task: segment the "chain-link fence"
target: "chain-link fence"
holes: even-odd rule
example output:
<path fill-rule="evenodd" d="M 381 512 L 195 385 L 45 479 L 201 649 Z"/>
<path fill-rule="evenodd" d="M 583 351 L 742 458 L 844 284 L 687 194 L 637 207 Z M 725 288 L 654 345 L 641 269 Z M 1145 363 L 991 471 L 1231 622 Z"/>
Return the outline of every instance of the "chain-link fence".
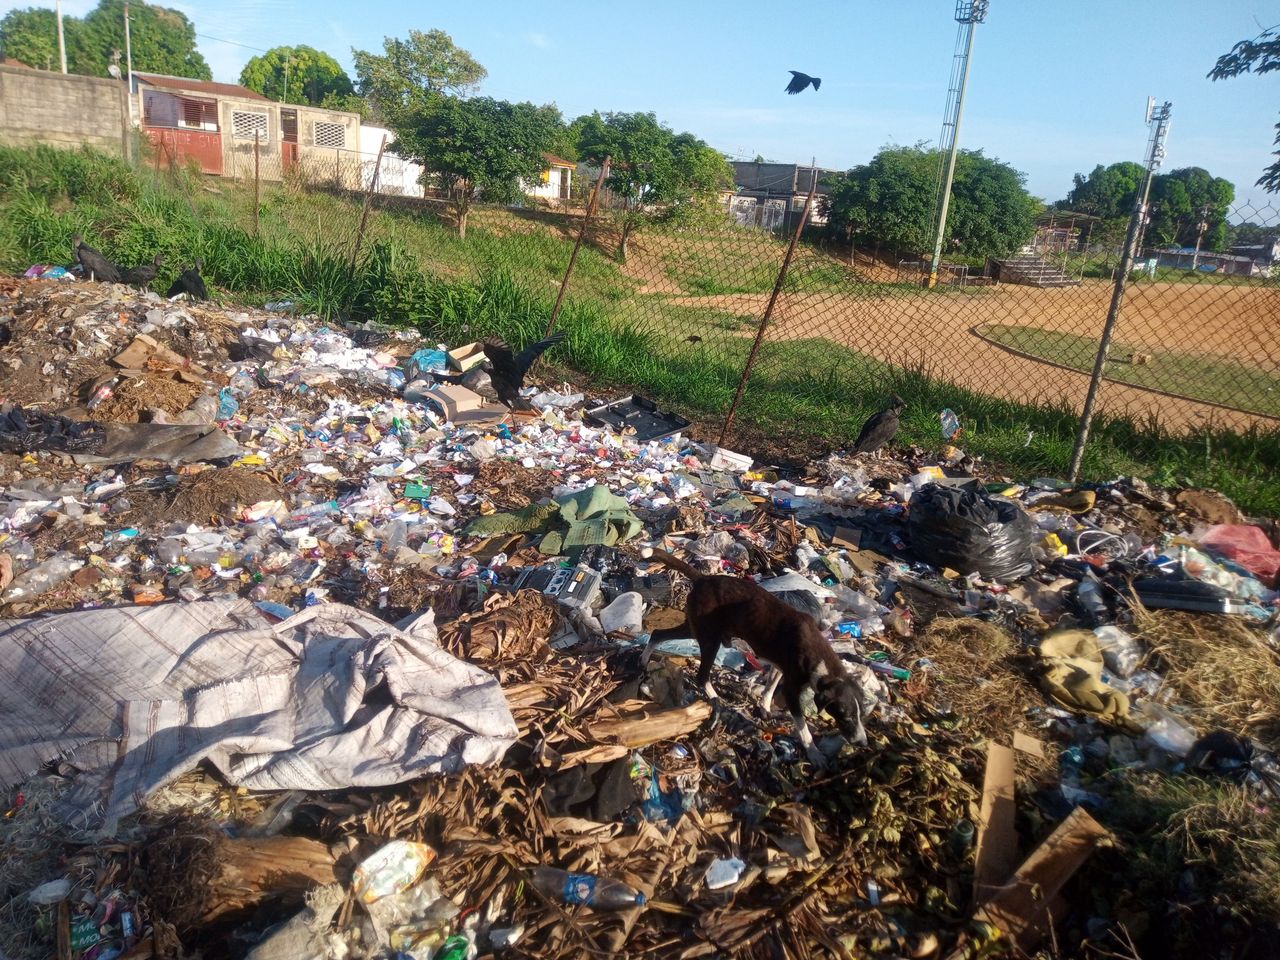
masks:
<path fill-rule="evenodd" d="M 705 210 L 644 218 L 624 234 L 624 218 L 614 204 L 603 203 L 585 235 L 584 253 L 567 288 L 568 309 L 578 320 L 568 358 L 578 368 L 616 386 L 632 386 L 693 416 L 712 434 L 722 426 L 752 354 L 755 360 L 726 444 L 805 454 L 850 442 L 864 418 L 896 393 L 906 400 L 903 440 L 940 444 L 939 412 L 947 407 L 959 414 L 969 445 L 997 460 L 1061 471 L 1069 456 L 1119 270 L 1123 227 L 1068 212 L 1044 216 L 1032 241 L 1018 255 L 943 263 L 938 287 L 926 289 L 927 266 L 916 257 L 859 244 L 815 221 L 807 224 L 775 299 L 774 290 L 794 227 L 803 219 L 804 195 L 757 200 L 738 196 Z M 1280 313 L 1280 209 L 1266 206 L 1233 210 L 1220 250 L 1142 247 L 1132 273 L 1107 361 L 1085 475 L 1143 469 L 1164 461 L 1169 450 L 1202 450 L 1206 462 L 1229 450 L 1263 476 L 1280 466 L 1280 346 L 1271 329 Z M 592 177 L 576 170 L 572 185 L 514 206 L 472 206 L 465 241 L 456 236 L 457 209 L 399 158 L 337 150 L 293 160 L 257 157 L 257 190 L 287 189 L 361 196 L 378 176 L 368 243 L 397 237 L 425 275 L 475 282 L 501 272 L 550 311 L 581 227 Z M 229 175 L 248 184 L 254 180 L 253 151 L 239 151 Z M 406 318 L 430 327 L 432 315 L 406 308 Z M 328 222 L 323 229 L 345 236 L 355 224 Z"/>

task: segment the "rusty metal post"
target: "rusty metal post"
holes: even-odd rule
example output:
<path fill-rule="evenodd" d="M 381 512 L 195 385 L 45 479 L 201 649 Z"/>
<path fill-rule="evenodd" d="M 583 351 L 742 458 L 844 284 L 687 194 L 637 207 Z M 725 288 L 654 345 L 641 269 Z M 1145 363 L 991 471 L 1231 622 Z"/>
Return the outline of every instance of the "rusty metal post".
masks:
<path fill-rule="evenodd" d="M 387 139 L 386 133 L 381 140 L 369 186 L 365 198 L 351 260 L 351 270 L 355 268 L 362 243 L 373 195 L 375 193 L 380 171 L 380 166 Z"/>
<path fill-rule="evenodd" d="M 260 133 L 255 129 L 254 158 L 254 230 L 255 236 L 260 236 Z"/>
<path fill-rule="evenodd" d="M 600 190 L 609 173 L 612 157 L 606 156 L 603 162 L 600 174 L 592 189 L 575 244 L 559 289 L 545 336 L 550 336 L 555 329 L 558 319 L 576 263 L 580 249 L 583 244 L 591 220 L 595 212 Z"/>
<path fill-rule="evenodd" d="M 788 271 L 814 200 L 818 178 L 815 164 L 810 188 L 801 217 L 788 247 L 772 292 L 760 324 L 720 435 L 718 443 L 723 444 L 731 427 L 738 407 L 744 393 L 775 306 L 783 288 Z"/>

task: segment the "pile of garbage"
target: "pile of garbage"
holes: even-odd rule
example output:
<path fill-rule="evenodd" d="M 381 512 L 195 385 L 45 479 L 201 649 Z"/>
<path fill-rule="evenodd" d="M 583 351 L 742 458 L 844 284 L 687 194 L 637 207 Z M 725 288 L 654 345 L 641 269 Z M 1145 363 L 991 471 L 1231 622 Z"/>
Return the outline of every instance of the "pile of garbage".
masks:
<path fill-rule="evenodd" d="M 11 957 L 179 957 L 757 956 L 976 956 L 1000 944 L 1029 954 L 1051 939 L 1063 956 L 1141 936 L 1129 905 L 1088 894 L 1090 869 L 1115 870 L 1109 819 L 1132 782 L 1198 777 L 1238 789 L 1270 826 L 1280 794 L 1280 658 L 1277 530 L 1209 490 L 1160 491 L 1132 477 L 1085 485 L 997 476 L 964 454 L 961 419 L 942 410 L 940 450 L 890 458 L 833 454 L 797 473 L 696 439 L 685 420 L 639 397 L 589 399 L 566 384 L 527 387 L 528 412 L 496 404 L 478 345 L 439 345 L 414 332 L 335 326 L 290 311 L 171 302 L 110 284 L 0 281 L 0 703 L 0 780 L 11 800 L 0 828 L 1 937 Z M 681 625 L 689 578 L 647 557 L 647 545 L 677 554 L 702 572 L 746 577 L 818 623 L 868 703 L 863 743 L 805 700 L 820 757 L 807 756 L 790 715 L 761 701 L 770 673 L 745 637 L 718 651 L 714 701 L 694 683 L 700 648 L 692 635 L 645 648 L 652 632 Z M 1216 930 L 1274 930 L 1275 917 L 1231 916 L 1220 902 Z"/>

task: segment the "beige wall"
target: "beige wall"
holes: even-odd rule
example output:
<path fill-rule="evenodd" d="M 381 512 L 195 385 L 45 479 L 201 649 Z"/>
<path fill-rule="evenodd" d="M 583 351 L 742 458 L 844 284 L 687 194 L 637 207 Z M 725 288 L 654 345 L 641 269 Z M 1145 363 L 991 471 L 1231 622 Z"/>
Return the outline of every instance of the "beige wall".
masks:
<path fill-rule="evenodd" d="M 131 140 L 129 135 L 127 93 L 124 83 L 113 80 L 12 67 L 0 65 L 0 141 L 7 144 L 44 143 L 69 147 L 89 146 L 119 155 L 128 155 Z"/>

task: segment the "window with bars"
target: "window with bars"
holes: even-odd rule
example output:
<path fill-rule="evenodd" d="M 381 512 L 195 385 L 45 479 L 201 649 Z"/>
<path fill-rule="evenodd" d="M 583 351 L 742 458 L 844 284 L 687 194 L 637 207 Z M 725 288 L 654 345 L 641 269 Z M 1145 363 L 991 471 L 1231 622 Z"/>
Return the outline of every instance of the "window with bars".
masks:
<path fill-rule="evenodd" d="M 232 130 L 234 138 L 252 140 L 256 138 L 265 143 L 268 139 L 268 115 L 263 113 L 232 111 Z"/>
<path fill-rule="evenodd" d="M 339 148 L 345 148 L 346 126 L 338 123 L 317 121 L 314 125 L 314 145 L 318 147 Z"/>

